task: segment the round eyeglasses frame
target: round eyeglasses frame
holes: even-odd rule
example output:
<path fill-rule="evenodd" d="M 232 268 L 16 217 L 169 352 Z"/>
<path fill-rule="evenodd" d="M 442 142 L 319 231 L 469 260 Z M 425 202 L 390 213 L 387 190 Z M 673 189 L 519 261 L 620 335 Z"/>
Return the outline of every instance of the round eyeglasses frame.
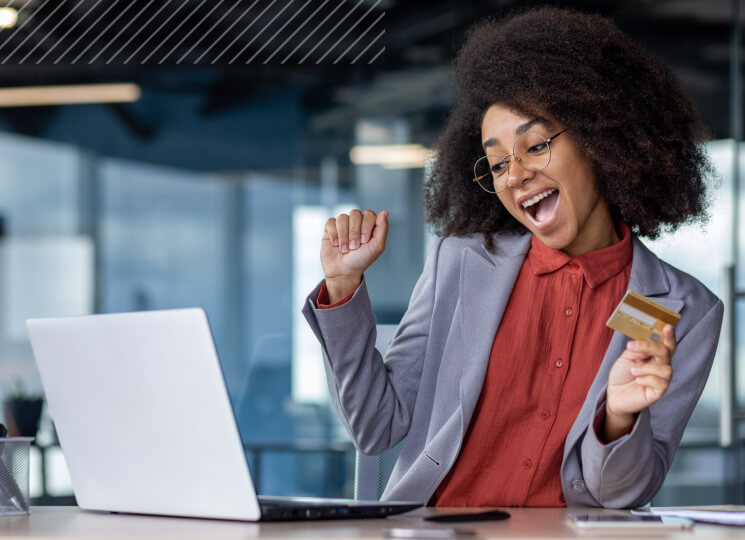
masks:
<path fill-rule="evenodd" d="M 526 170 L 533 172 L 538 172 L 547 168 L 551 160 L 551 144 L 555 139 L 568 130 L 568 128 L 566 128 L 548 138 L 537 132 L 528 132 L 520 136 L 521 137 L 530 133 L 540 136 L 546 142 L 549 153 L 548 159 L 542 167 L 538 169 L 529 169 L 522 164 L 522 159 L 515 155 L 515 146 L 517 142 L 513 143 L 513 147 L 512 152 L 500 158 L 498 156 L 490 155 L 483 156 L 476 161 L 473 166 L 474 176 L 472 181 L 478 184 L 481 189 L 491 194 L 498 194 L 504 191 L 509 187 L 516 190 L 521 186 L 512 186 L 509 182 L 508 177 L 504 187 L 498 191 L 494 190 L 490 190 L 483 186 L 480 181 L 487 176 L 493 176 L 492 172 L 480 175 L 476 172 L 478 165 L 482 160 L 490 158 L 495 158 L 501 163 L 506 163 L 507 167 L 507 172 L 509 175 L 509 168 L 511 160 L 509 158 L 514 157 L 517 163 Z"/>

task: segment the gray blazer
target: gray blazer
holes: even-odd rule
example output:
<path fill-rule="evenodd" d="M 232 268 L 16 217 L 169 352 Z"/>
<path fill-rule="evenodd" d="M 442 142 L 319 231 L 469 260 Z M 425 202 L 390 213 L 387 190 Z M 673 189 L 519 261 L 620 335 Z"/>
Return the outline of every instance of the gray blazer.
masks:
<path fill-rule="evenodd" d="M 383 361 L 375 347 L 375 320 L 364 281 L 349 302 L 334 309 L 318 310 L 315 304 L 318 286 L 309 296 L 302 311 L 321 344 L 332 401 L 355 444 L 365 454 L 382 454 L 406 438 L 382 499 L 427 502 L 456 460 L 483 384 L 494 336 L 531 241 L 531 235 L 496 235 L 497 255 L 485 250 L 482 235 L 440 239 L 433 245 L 404 316 Z M 674 374 L 668 391 L 656 404 L 640 413 L 632 432 L 607 445 L 601 444 L 594 433 L 593 421 L 604 404 L 609 368 L 624 349 L 628 338 L 615 331 L 600 368 L 566 440 L 561 471 L 562 487 L 568 506 L 636 507 L 647 503 L 659 489 L 672 462 L 684 428 L 706 382 L 718 342 L 724 304 L 697 280 L 660 260 L 633 236 L 633 258 L 629 287 L 682 314 L 675 331 L 679 346 L 672 360 Z"/>

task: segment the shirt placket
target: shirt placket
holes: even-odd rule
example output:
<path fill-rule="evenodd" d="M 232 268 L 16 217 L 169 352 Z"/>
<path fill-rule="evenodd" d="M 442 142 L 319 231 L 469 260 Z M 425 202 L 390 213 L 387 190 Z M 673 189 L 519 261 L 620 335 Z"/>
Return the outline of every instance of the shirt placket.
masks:
<path fill-rule="evenodd" d="M 555 333 L 564 337 L 556 347 L 551 349 L 551 354 L 547 360 L 550 374 L 541 401 L 536 408 L 536 424 L 541 427 L 533 431 L 535 438 L 528 447 L 534 450 L 522 460 L 521 466 L 526 473 L 525 491 L 523 497 L 523 505 L 527 499 L 549 434 L 554 424 L 570 364 L 570 357 L 575 337 L 581 297 L 584 281 L 580 266 L 575 263 L 570 263 L 558 271 L 563 273 L 562 278 L 563 285 L 560 289 L 561 299 L 558 312 L 555 316 Z"/>

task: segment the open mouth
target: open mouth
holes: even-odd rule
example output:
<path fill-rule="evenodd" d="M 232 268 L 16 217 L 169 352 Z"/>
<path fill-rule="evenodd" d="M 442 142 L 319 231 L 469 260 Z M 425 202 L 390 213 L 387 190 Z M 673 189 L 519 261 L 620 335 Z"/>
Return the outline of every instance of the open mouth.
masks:
<path fill-rule="evenodd" d="M 551 221 L 555 216 L 559 200 L 559 190 L 551 188 L 522 203 L 523 209 L 534 224 L 539 225 L 544 225 Z"/>

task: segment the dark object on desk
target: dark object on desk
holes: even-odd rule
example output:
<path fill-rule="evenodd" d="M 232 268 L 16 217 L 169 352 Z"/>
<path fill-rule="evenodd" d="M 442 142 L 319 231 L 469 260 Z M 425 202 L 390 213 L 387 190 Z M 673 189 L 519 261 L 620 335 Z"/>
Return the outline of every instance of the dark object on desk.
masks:
<path fill-rule="evenodd" d="M 22 436 L 23 437 L 35 437 L 37 433 L 39 425 L 43 404 L 43 398 L 37 398 L 15 397 L 4 402 L 4 414 L 8 427 L 9 435 L 12 437 Z"/>
<path fill-rule="evenodd" d="M 459 529 L 447 527 L 441 527 L 433 528 L 429 527 L 421 528 L 410 528 L 396 527 L 383 530 L 385 538 L 396 539 L 425 539 L 429 540 L 442 539 L 454 539 L 472 537 L 476 536 L 476 532 L 472 530 Z"/>
<path fill-rule="evenodd" d="M 510 514 L 501 510 L 490 510 L 490 511 L 471 513 L 447 514 L 443 514 L 425 517 L 424 519 L 428 521 L 439 522 L 457 522 L 480 521 L 501 520 L 505 520 L 509 518 Z"/>

